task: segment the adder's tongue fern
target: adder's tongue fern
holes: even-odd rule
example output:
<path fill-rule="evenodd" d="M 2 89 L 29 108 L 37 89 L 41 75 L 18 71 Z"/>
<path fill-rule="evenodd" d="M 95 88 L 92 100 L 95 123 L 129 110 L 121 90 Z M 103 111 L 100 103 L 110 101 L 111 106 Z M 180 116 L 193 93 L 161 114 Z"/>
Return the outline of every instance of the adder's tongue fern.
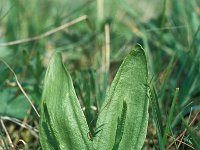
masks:
<path fill-rule="evenodd" d="M 127 55 L 119 69 L 113 81 L 100 111 L 97 122 L 97 128 L 93 135 L 90 134 L 88 126 L 74 89 L 71 77 L 62 62 L 61 56 L 58 52 L 54 55 L 48 68 L 45 79 L 42 99 L 40 125 L 40 140 L 43 150 L 55 150 L 59 149 L 72 150 L 122 150 L 127 149 L 134 150 L 138 150 L 142 148 L 146 134 L 148 121 L 148 109 L 147 86 L 143 86 L 147 84 L 147 65 L 144 51 L 141 46 L 138 45 Z"/>

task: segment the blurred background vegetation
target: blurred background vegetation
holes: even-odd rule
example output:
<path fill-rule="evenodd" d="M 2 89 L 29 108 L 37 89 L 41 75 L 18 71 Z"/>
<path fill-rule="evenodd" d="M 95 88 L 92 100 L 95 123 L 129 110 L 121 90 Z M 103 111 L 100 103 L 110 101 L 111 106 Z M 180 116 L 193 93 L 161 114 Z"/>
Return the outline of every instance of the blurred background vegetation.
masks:
<path fill-rule="evenodd" d="M 77 95 L 83 108 L 85 114 L 91 131 L 94 129 L 98 111 L 105 97 L 106 92 L 119 66 L 127 53 L 138 43 L 143 46 L 147 57 L 149 72 L 149 87 L 151 92 L 150 96 L 150 115 L 148 131 L 143 149 L 200 149 L 200 126 L 199 122 L 200 98 L 200 36 L 199 32 L 200 28 L 200 0 L 153 0 L 149 1 L 145 0 L 111 0 L 107 1 L 101 0 L 77 0 L 73 1 L 55 0 L 36 0 L 32 1 L 24 0 L 0 0 L 0 58 L 6 62 L 13 70 L 17 77 L 19 82 L 38 110 L 40 110 L 40 104 L 43 82 L 45 71 L 52 54 L 56 51 L 61 51 L 63 55 L 63 60 L 72 76 Z M 24 95 L 21 91 L 11 70 L 0 60 L 0 114 L 1 118 L 0 139 L 0 148 L 10 148 L 13 144 L 15 148 L 40 149 L 38 134 L 38 117 Z M 77 21 L 77 17 L 82 20 Z M 73 24 L 73 20 L 78 22 Z M 9 142 L 9 136 L 12 143 Z M 62 31 L 59 27 L 63 27 Z"/>

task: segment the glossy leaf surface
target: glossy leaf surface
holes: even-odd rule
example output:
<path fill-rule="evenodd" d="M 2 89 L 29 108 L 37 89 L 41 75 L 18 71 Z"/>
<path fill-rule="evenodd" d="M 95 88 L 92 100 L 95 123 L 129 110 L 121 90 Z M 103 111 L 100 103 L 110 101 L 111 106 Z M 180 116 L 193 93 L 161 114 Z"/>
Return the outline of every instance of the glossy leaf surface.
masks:
<path fill-rule="evenodd" d="M 132 150 L 138 150 L 142 148 L 146 134 L 148 122 L 148 109 L 147 86 L 147 76 L 148 76 L 146 59 L 145 54 L 142 48 L 138 45 L 134 50 L 132 50 L 124 60 L 117 73 L 113 81 L 104 103 L 101 109 L 97 123 L 97 128 L 102 125 L 102 130 L 98 133 L 94 139 L 94 145 L 95 149 L 100 150 L 111 150 L 116 148 L 120 150 L 125 150 L 123 149 Z M 119 126 L 119 121 L 120 119 L 124 121 L 120 123 L 123 125 L 123 131 L 119 132 L 120 134 L 120 138 L 116 138 L 118 133 L 117 131 Z M 123 103 L 126 103 L 127 107 L 126 109 L 126 113 L 123 113 Z M 125 118 L 121 118 L 122 114 L 126 114 Z M 120 139 L 119 143 L 117 143 L 116 139 Z"/>
<path fill-rule="evenodd" d="M 146 134 L 148 121 L 148 109 L 147 86 L 147 75 L 148 77 L 146 59 L 143 49 L 138 45 L 134 50 L 132 50 L 124 60 L 117 73 L 109 90 L 105 101 L 99 113 L 97 124 L 98 131 L 92 142 L 88 137 L 89 129 L 74 90 L 71 78 L 62 63 L 62 60 L 60 54 L 56 53 L 50 64 L 46 74 L 43 94 L 42 101 L 43 101 L 42 108 L 42 114 L 40 122 L 40 140 L 43 149 L 70 149 L 77 150 L 81 149 L 90 150 L 124 150 L 122 149 L 138 150 L 142 148 Z"/>
<path fill-rule="evenodd" d="M 50 63 L 45 77 L 43 94 L 42 101 L 42 109 L 40 123 L 40 141 L 43 149 L 46 150 L 56 149 L 67 150 L 88 150 L 92 149 L 92 143 L 87 136 L 89 131 L 86 120 L 83 113 L 78 100 L 76 96 L 71 77 L 65 68 L 62 62 L 62 58 L 60 54 L 56 53 L 53 57 Z"/>

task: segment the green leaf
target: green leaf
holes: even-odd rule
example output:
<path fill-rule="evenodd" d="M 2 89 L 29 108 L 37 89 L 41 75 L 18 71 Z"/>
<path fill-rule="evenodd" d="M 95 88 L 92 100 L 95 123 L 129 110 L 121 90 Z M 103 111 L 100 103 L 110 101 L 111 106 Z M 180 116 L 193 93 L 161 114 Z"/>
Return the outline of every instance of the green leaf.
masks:
<path fill-rule="evenodd" d="M 123 130 L 123 135 L 121 134 L 122 138 L 119 144 L 119 150 L 129 149 L 132 150 L 138 150 L 142 148 L 146 134 L 147 130 L 148 120 L 148 108 L 147 85 L 147 78 L 148 76 L 146 59 L 145 54 L 143 49 L 138 45 L 135 49 L 130 52 L 123 62 L 118 71 L 111 86 L 110 90 L 107 94 L 106 100 L 102 106 L 97 123 L 97 128 L 102 125 L 102 130 L 95 136 L 94 141 L 94 145 L 95 149 L 100 150 L 111 150 L 116 143 L 116 137 L 118 125 L 118 118 L 120 118 L 123 113 L 123 106 L 124 100 L 127 105 L 126 112 L 126 116 L 124 121 Z"/>
<path fill-rule="evenodd" d="M 188 134 L 190 138 L 190 140 L 194 148 L 192 149 L 199 150 L 200 148 L 200 144 L 199 140 L 200 142 L 200 137 L 197 133 L 199 132 L 199 130 L 189 126 L 187 122 L 181 114 L 181 118 L 184 125 L 187 129 L 188 130 Z"/>
<path fill-rule="evenodd" d="M 1 92 L 0 93 L 0 116 L 5 116 L 14 117 L 19 119 L 23 119 L 26 115 L 28 110 L 29 110 L 31 106 L 30 105 L 23 95 L 16 96 L 16 92 L 17 90 L 13 88 L 14 89 L 5 89 Z M 15 109 L 18 108 L 20 109 Z"/>
<path fill-rule="evenodd" d="M 196 149 L 200 149 L 200 138 L 197 134 L 197 131 L 196 131 L 192 128 L 188 126 L 187 129 L 188 127 L 189 134 L 191 138 L 191 142 L 192 142 L 194 148 Z"/>
<path fill-rule="evenodd" d="M 62 62 L 62 58 L 60 54 L 56 53 L 53 57 L 47 70 L 46 76 L 45 77 L 43 93 L 42 100 L 42 106 L 40 122 L 40 141 L 43 149 L 46 150 L 56 149 L 57 150 L 61 149 L 62 150 L 84 150 L 84 149 L 88 150 L 92 149 L 92 143 L 87 136 L 89 131 L 86 120 L 80 106 L 77 96 L 76 96 L 71 77 L 65 68 Z"/>
<path fill-rule="evenodd" d="M 176 88 L 175 94 L 172 102 L 172 106 L 171 106 L 169 114 L 167 118 L 166 126 L 163 137 L 163 145 L 165 146 L 167 142 L 167 136 L 169 135 L 170 129 L 170 125 L 172 122 L 175 109 L 176 103 L 177 98 L 179 93 L 179 88 Z"/>
<path fill-rule="evenodd" d="M 117 131 L 116 129 L 115 143 L 112 150 L 118 150 L 119 146 L 120 143 L 124 132 L 124 127 L 126 115 L 127 109 L 127 105 L 125 101 L 124 100 L 122 113 L 121 116 L 120 120 L 118 117 Z"/>
<path fill-rule="evenodd" d="M 157 94 L 155 89 L 153 85 L 150 82 L 149 87 L 149 94 L 151 106 L 152 112 L 151 110 L 152 114 L 152 117 L 154 121 L 156 130 L 157 130 L 157 134 L 159 147 L 160 150 L 164 150 L 165 149 L 163 143 L 163 139 L 164 129 L 163 129 L 161 113 L 158 100 Z"/>

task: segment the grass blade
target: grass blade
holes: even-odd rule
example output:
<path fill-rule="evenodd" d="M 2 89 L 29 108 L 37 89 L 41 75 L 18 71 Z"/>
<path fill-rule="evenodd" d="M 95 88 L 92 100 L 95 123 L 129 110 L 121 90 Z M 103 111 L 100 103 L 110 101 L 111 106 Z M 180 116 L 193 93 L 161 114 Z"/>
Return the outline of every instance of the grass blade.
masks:
<path fill-rule="evenodd" d="M 163 140 L 163 144 L 165 147 L 167 140 L 167 136 L 169 135 L 170 131 L 170 125 L 172 122 L 174 112 L 175 108 L 176 101 L 179 93 L 179 88 L 176 88 L 175 94 L 173 99 L 171 108 L 167 119 L 166 127 L 164 133 Z"/>

